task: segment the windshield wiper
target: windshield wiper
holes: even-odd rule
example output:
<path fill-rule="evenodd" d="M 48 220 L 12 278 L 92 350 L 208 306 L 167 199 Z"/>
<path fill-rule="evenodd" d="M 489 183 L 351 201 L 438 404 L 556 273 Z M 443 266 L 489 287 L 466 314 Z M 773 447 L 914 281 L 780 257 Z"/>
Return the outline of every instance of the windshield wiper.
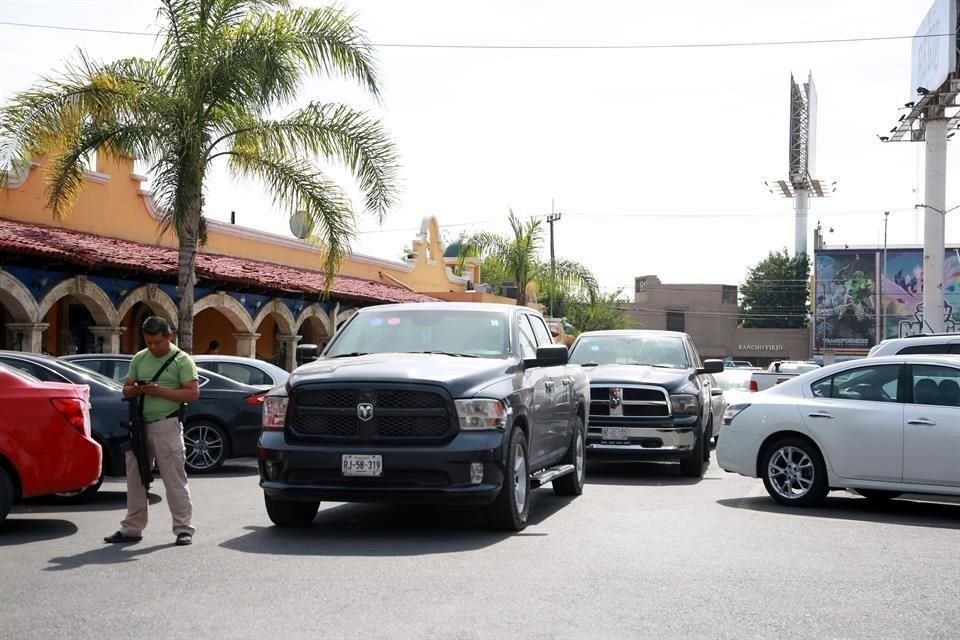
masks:
<path fill-rule="evenodd" d="M 371 355 L 366 352 L 353 352 L 349 353 L 340 354 L 332 356 L 327 356 L 332 359 L 336 358 L 355 357 L 367 355 Z"/>
<path fill-rule="evenodd" d="M 427 351 L 405 352 L 404 353 L 432 354 L 440 355 L 444 355 L 454 357 L 461 357 L 476 358 L 480 357 L 474 354 L 458 353 L 442 351 L 435 351 Z"/>

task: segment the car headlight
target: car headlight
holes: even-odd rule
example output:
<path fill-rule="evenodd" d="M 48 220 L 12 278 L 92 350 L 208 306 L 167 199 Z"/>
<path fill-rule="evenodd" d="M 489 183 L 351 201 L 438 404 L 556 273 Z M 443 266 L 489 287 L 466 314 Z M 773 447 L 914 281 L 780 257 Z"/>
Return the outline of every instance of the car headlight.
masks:
<path fill-rule="evenodd" d="M 673 415 L 698 415 L 700 412 L 700 405 L 697 396 L 685 394 L 670 395 L 672 411 Z"/>
<path fill-rule="evenodd" d="M 726 410 L 722 419 L 722 424 L 725 426 L 729 426 L 737 415 L 752 405 L 748 403 L 739 404 L 729 405 Z"/>
<path fill-rule="evenodd" d="M 511 412 L 510 408 L 506 407 L 500 400 L 492 399 L 459 399 L 454 401 L 458 416 L 460 428 L 464 430 L 477 430 L 504 429 L 507 423 L 507 419 Z"/>

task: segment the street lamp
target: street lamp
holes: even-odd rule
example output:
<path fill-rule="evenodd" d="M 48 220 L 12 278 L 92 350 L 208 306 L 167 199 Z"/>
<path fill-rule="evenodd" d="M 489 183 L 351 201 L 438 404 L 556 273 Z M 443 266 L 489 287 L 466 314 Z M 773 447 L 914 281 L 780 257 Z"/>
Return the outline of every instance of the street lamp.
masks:
<path fill-rule="evenodd" d="M 948 213 L 957 209 L 960 209 L 960 205 L 957 205 L 948 209 L 944 210 L 925 204 L 915 204 L 914 207 L 916 209 L 926 208 L 945 216 Z"/>

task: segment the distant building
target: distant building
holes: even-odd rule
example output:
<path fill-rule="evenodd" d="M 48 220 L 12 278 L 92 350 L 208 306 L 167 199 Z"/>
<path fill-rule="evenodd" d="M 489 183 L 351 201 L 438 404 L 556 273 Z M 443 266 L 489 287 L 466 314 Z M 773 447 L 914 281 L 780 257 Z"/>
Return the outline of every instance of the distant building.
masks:
<path fill-rule="evenodd" d="M 737 318 L 738 304 L 738 289 L 737 285 L 711 284 L 665 284 L 655 275 L 635 277 L 634 303 L 627 308 L 637 328 L 682 331 L 692 336 L 702 358 L 730 358 L 736 360 L 746 360 L 757 366 L 764 366 L 776 360 L 807 360 L 810 356 L 810 335 L 808 329 L 745 329 L 738 326 Z"/>

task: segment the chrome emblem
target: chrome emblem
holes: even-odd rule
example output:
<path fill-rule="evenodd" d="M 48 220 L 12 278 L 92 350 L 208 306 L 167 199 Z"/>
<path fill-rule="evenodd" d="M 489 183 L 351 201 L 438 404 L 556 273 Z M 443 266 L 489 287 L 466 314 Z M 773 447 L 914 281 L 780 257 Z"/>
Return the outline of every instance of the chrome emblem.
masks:
<path fill-rule="evenodd" d="M 622 402 L 622 395 L 623 391 L 622 388 L 614 387 L 609 389 L 609 404 L 611 408 L 615 408 L 620 406 Z"/>
<path fill-rule="evenodd" d="M 361 403 L 357 405 L 357 415 L 360 420 L 364 421 L 368 421 L 372 419 L 374 412 L 374 408 L 372 404 L 368 403 Z"/>

